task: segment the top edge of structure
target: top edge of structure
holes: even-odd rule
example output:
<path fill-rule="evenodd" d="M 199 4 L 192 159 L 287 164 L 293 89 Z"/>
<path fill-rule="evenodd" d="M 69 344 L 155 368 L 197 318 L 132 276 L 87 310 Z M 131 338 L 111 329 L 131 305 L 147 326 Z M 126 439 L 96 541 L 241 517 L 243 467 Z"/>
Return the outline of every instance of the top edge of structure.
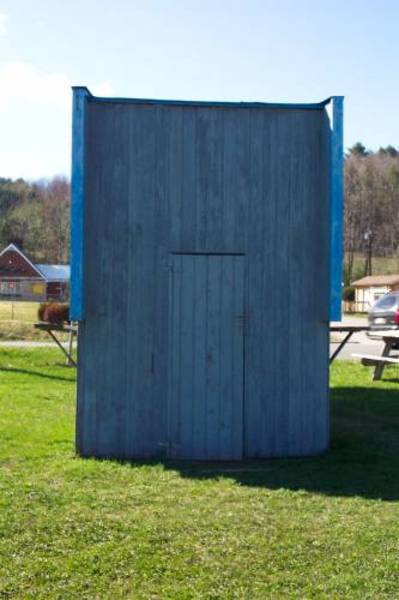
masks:
<path fill-rule="evenodd" d="M 341 98 L 341 96 L 331 96 L 321 102 L 315 103 L 290 103 L 256 102 L 210 101 L 184 100 L 171 100 L 157 99 L 135 98 L 105 97 L 100 97 L 92 95 L 88 88 L 84 86 L 73 86 L 73 90 L 80 91 L 91 102 L 99 103 L 147 105 L 174 106 L 211 107 L 222 108 L 251 108 L 282 109 L 317 110 L 321 110 L 333 100 L 336 98 Z"/>

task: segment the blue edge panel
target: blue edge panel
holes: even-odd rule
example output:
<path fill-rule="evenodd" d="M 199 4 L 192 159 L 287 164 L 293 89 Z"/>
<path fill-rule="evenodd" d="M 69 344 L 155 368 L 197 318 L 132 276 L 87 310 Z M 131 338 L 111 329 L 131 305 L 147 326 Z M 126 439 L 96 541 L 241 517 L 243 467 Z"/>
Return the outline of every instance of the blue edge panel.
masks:
<path fill-rule="evenodd" d="M 85 147 L 85 122 L 87 101 L 102 102 L 149 104 L 216 106 L 255 108 L 259 107 L 313 110 L 321 110 L 332 100 L 332 113 L 333 120 L 330 138 L 330 184 L 331 196 L 330 200 L 331 220 L 330 261 L 330 320 L 339 321 L 341 317 L 341 299 L 343 244 L 343 207 L 344 203 L 343 190 L 343 96 L 335 96 L 314 104 L 284 104 L 239 102 L 214 102 L 136 99 L 94 97 L 85 86 L 73 87 L 72 152 L 71 202 L 71 288 L 70 315 L 72 320 L 79 321 L 84 319 L 83 259 L 84 245 L 84 209 L 85 183 L 84 179 Z"/>
<path fill-rule="evenodd" d="M 331 237 L 330 242 L 330 321 L 341 321 L 342 289 L 343 240 L 343 221 L 344 201 L 343 178 L 343 96 L 336 96 L 332 98 L 332 125 L 330 139 L 330 175 L 331 179 L 330 184 Z"/>
<path fill-rule="evenodd" d="M 73 87 L 72 133 L 72 163 L 71 186 L 71 238 L 70 242 L 71 251 L 70 314 L 71 320 L 80 321 L 84 319 L 83 259 L 84 243 L 84 207 L 85 185 L 85 130 L 86 100 L 91 95 L 88 89 L 84 87 Z"/>

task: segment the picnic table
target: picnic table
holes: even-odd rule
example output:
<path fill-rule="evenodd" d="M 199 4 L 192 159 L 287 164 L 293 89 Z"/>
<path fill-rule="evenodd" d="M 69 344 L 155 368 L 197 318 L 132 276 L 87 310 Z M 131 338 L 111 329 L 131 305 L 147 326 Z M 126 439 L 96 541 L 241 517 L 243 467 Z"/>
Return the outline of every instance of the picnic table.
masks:
<path fill-rule="evenodd" d="M 353 324 L 349 325 L 341 323 L 334 323 L 330 325 L 330 333 L 347 333 L 343 340 L 338 343 L 338 346 L 330 357 L 329 362 L 331 364 L 352 336 L 354 333 L 369 330 L 368 325 L 357 324 Z"/>
<path fill-rule="evenodd" d="M 361 358 L 362 365 L 369 366 L 374 366 L 373 380 L 381 380 L 385 367 L 389 364 L 399 364 L 399 355 L 392 356 L 391 351 L 399 348 L 399 331 L 394 330 L 387 332 L 382 332 L 377 336 L 382 338 L 384 345 L 381 355 L 371 355 L 353 354 L 354 357 Z"/>
<path fill-rule="evenodd" d="M 34 324 L 34 328 L 47 332 L 66 357 L 66 366 L 78 366 L 72 356 L 73 338 L 77 337 L 78 327 L 72 323 L 65 323 L 60 324 L 44 322 L 41 322 Z M 57 338 L 55 332 L 63 332 L 68 334 L 67 348 L 65 348 L 64 344 Z"/>

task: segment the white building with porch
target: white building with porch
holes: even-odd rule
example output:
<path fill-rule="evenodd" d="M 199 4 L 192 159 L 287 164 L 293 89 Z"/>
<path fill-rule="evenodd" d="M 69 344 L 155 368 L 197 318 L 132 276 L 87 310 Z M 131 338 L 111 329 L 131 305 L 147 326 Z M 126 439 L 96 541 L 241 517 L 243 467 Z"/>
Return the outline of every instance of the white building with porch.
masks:
<path fill-rule="evenodd" d="M 367 312 L 370 307 L 381 297 L 391 291 L 399 288 L 399 274 L 395 274 L 391 275 L 385 275 L 367 276 L 353 282 L 352 285 L 355 289 L 355 310 L 359 312 Z"/>

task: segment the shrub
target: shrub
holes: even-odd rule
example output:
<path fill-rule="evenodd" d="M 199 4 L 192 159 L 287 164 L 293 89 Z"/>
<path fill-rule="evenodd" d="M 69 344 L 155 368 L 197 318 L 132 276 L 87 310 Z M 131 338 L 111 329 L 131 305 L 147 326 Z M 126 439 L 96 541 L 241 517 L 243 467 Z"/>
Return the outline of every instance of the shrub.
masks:
<path fill-rule="evenodd" d="M 353 302 L 355 299 L 355 288 L 352 286 L 345 286 L 344 288 L 343 286 L 342 294 L 343 300 L 349 302 Z"/>
<path fill-rule="evenodd" d="M 69 321 L 69 305 L 64 303 L 50 302 L 40 304 L 38 311 L 38 320 L 51 323 L 56 323 L 60 324 L 66 321 Z"/>

